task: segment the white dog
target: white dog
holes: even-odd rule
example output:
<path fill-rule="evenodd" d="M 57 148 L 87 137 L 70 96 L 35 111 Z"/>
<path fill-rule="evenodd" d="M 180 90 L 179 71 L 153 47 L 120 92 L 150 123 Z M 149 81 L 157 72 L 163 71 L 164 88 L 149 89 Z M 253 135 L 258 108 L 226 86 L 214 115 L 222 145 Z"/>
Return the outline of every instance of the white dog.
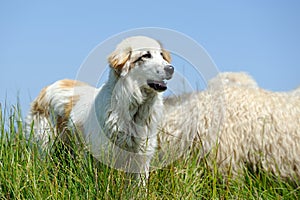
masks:
<path fill-rule="evenodd" d="M 170 63 L 170 54 L 164 50 L 159 42 L 153 39 L 142 36 L 138 36 L 128 38 L 121 42 L 113 53 L 108 58 L 110 69 L 109 79 L 102 87 L 98 89 L 81 82 L 72 80 L 61 80 L 43 89 L 37 98 L 33 101 L 30 112 L 27 118 L 27 134 L 32 133 L 43 148 L 48 147 L 53 141 L 55 135 L 64 141 L 68 140 L 69 135 L 76 134 L 69 128 L 76 128 L 76 133 L 80 133 L 84 143 L 94 157 L 114 167 L 138 174 L 145 173 L 148 178 L 150 162 L 154 154 L 157 144 L 157 126 L 160 120 L 163 109 L 162 92 L 167 89 L 165 80 L 171 79 L 174 72 L 174 68 Z"/>

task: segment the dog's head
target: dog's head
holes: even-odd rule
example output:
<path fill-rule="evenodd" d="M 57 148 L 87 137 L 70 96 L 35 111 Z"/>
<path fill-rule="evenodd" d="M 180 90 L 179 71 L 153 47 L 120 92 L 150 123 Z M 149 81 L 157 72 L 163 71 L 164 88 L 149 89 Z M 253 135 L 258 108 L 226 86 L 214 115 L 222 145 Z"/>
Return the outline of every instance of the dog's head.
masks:
<path fill-rule="evenodd" d="M 142 36 L 134 36 L 126 39 L 119 44 L 114 52 L 109 56 L 108 60 L 111 68 L 113 68 L 118 76 L 121 78 L 125 78 L 130 77 L 137 81 L 140 87 L 149 87 L 158 92 L 165 91 L 167 88 L 165 80 L 171 79 L 174 72 L 174 67 L 170 64 L 171 60 L 171 56 L 167 51 L 163 49 L 161 44 L 157 41 L 148 37 Z"/>

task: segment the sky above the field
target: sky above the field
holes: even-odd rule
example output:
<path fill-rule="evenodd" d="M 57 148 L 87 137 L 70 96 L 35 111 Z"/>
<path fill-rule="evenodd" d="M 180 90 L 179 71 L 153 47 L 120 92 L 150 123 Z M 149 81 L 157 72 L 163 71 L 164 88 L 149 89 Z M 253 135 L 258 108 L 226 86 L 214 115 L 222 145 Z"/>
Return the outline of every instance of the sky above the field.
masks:
<path fill-rule="evenodd" d="M 300 1 L 261 1 L 257 0 L 247 1 L 154 1 L 72 1 L 68 0 L 62 1 L 12 1 L 0 1 L 0 102 L 3 106 L 6 100 L 8 105 L 15 104 L 18 96 L 23 110 L 23 116 L 28 110 L 30 101 L 35 98 L 43 87 L 59 79 L 67 78 L 75 79 L 80 67 L 91 51 L 99 44 L 112 36 L 124 31 L 145 27 L 160 27 L 174 30 L 184 34 L 191 38 L 204 48 L 220 71 L 244 71 L 252 75 L 261 87 L 269 90 L 278 91 L 291 90 L 300 85 Z M 181 70 L 183 63 L 174 61 L 174 66 Z M 189 78 L 190 74 L 184 74 Z"/>

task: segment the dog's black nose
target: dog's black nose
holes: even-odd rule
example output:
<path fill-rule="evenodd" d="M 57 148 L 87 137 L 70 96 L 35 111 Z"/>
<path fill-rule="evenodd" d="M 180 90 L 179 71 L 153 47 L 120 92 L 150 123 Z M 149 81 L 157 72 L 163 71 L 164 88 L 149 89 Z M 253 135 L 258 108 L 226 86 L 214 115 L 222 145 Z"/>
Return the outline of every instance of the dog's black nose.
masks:
<path fill-rule="evenodd" d="M 174 71 L 174 67 L 171 65 L 166 65 L 164 68 L 164 69 L 169 76 L 173 75 Z"/>

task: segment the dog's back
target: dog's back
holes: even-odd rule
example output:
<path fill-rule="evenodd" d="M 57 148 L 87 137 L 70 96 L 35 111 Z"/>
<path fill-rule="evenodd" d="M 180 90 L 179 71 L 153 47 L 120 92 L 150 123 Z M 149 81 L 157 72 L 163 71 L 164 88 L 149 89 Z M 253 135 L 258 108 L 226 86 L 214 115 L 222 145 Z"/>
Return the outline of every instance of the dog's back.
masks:
<path fill-rule="evenodd" d="M 40 93 L 36 99 L 32 102 L 30 111 L 27 117 L 26 122 L 26 133 L 29 138 L 32 131 L 38 143 L 44 148 L 49 144 L 49 142 L 53 136 L 56 136 L 65 130 L 68 126 L 72 126 L 74 122 L 75 124 L 80 121 L 80 118 L 84 118 L 87 114 L 95 95 L 95 91 L 97 91 L 97 89 L 82 82 L 72 80 L 65 79 L 56 82 L 44 88 Z M 72 114 L 75 107 L 77 111 L 76 115 Z"/>

